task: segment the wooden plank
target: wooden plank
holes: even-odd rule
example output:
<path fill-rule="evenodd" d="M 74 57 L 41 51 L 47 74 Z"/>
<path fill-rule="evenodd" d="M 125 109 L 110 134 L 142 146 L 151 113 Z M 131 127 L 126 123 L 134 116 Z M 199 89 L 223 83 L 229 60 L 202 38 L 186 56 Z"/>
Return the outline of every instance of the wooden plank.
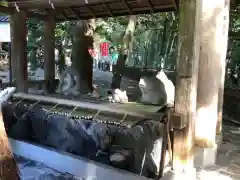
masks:
<path fill-rule="evenodd" d="M 68 153 L 62 152 L 57 151 L 57 150 L 39 146 L 31 144 L 26 142 L 20 141 L 10 138 L 9 139 L 10 143 L 13 151 L 16 155 L 36 161 L 40 162 L 51 168 L 63 173 L 68 173 L 73 175 L 79 178 L 87 179 L 108 180 L 114 179 L 115 180 L 151 180 L 151 179 L 141 176 L 122 170 L 111 167 L 104 164 L 99 163 L 77 156 Z"/>
<path fill-rule="evenodd" d="M 197 84 L 198 69 L 199 55 L 200 46 L 199 35 L 199 27 L 200 1 L 196 0 L 180 0 L 180 17 L 179 38 L 177 68 L 176 87 L 174 112 L 182 118 L 175 118 L 182 120 L 185 128 L 181 130 L 174 129 L 173 159 L 173 169 L 178 172 L 187 171 L 192 171 L 194 163 L 193 151 L 194 143 L 194 121 L 196 108 L 196 104 L 197 92 L 196 94 Z"/>
<path fill-rule="evenodd" d="M 95 110 L 99 110 L 104 112 L 108 112 L 116 114 L 122 115 L 128 114 L 128 115 L 146 119 L 150 119 L 154 120 L 159 121 L 163 115 L 164 114 L 158 113 L 156 113 L 157 109 L 160 109 L 160 107 L 153 107 L 151 108 L 147 106 L 136 105 L 128 104 L 117 104 L 109 103 L 99 104 L 86 102 L 63 99 L 46 96 L 34 95 L 22 93 L 17 93 L 13 95 L 15 98 L 38 101 L 39 100 L 42 102 L 71 106 L 77 107 L 85 109 Z"/>

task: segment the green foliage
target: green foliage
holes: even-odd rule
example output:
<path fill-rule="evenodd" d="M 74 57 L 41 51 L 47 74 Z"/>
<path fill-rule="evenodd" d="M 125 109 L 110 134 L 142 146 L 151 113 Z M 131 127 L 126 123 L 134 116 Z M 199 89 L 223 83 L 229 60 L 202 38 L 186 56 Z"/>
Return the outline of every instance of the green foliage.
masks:
<path fill-rule="evenodd" d="M 0 3 L 1 6 L 8 6 L 8 5 L 7 1 L 3 0 L 1 0 Z"/>
<path fill-rule="evenodd" d="M 118 46 L 121 41 L 121 37 L 122 38 L 126 28 L 128 22 L 128 18 L 126 17 L 120 17 L 122 16 L 114 18 L 113 17 L 107 18 L 101 18 L 96 20 L 96 33 L 101 37 L 100 42 L 104 41 L 108 41 L 112 43 L 113 46 Z"/>
<path fill-rule="evenodd" d="M 131 55 L 128 59 L 130 61 L 134 61 L 134 66 L 144 66 L 159 67 L 172 70 L 175 69 L 177 50 L 178 28 L 178 12 L 170 12 L 168 13 L 158 13 L 154 14 L 138 15 L 136 29 L 134 34 L 133 51 Z M 110 42 L 113 46 L 117 47 L 121 46 L 123 36 L 126 30 L 129 18 L 121 16 L 120 17 L 102 18 L 96 19 L 95 40 L 95 46 L 98 47 L 99 43 L 106 41 Z M 229 38 L 227 64 L 233 74 L 240 72 L 240 13 L 239 8 L 232 9 L 230 14 L 231 20 L 230 19 Z M 30 62 L 36 67 L 42 59 L 43 51 L 42 43 L 43 27 L 43 22 L 31 19 L 28 22 L 29 33 L 28 34 L 28 49 Z M 62 47 L 62 54 L 60 59 L 71 56 L 72 42 L 72 37 L 71 35 L 72 27 L 76 25 L 76 21 L 69 22 L 57 23 L 55 31 L 56 43 L 56 48 L 60 50 L 59 48 Z"/>
<path fill-rule="evenodd" d="M 234 9 L 231 9 L 230 14 L 229 33 L 228 48 L 227 57 L 226 61 L 227 65 L 226 71 L 227 69 L 226 76 L 226 80 L 227 78 L 226 85 L 233 87 L 237 86 L 239 87 L 240 86 L 239 81 L 240 83 L 240 7 L 238 7 Z M 231 77 L 235 77 L 233 76 L 237 77 L 238 80 L 238 84 L 233 84 L 232 81 Z"/>
<path fill-rule="evenodd" d="M 43 58 L 43 48 L 42 44 L 43 28 L 43 24 L 41 21 L 34 19 L 30 19 L 27 21 L 28 33 L 28 44 L 27 42 L 28 57 L 30 64 L 30 68 L 33 70 L 35 70 L 40 63 L 39 63 Z"/>
<path fill-rule="evenodd" d="M 135 55 L 134 54 L 135 61 L 135 65 L 140 66 L 147 66 L 159 68 L 162 67 L 164 68 L 172 66 L 172 64 L 175 64 L 175 61 L 172 62 L 175 52 L 176 40 L 175 42 L 176 37 L 178 22 L 178 13 L 168 12 L 170 13 L 161 13 L 150 15 L 138 15 L 138 23 L 135 34 L 135 45 L 134 49 Z"/>

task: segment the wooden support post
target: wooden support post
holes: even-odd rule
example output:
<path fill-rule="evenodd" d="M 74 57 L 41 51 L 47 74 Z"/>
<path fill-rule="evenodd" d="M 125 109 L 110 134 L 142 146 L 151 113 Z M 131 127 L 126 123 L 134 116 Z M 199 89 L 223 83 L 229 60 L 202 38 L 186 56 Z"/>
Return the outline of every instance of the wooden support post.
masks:
<path fill-rule="evenodd" d="M 222 103 L 218 106 L 218 97 L 220 97 L 220 101 L 222 101 L 224 80 L 223 76 L 224 76 L 226 52 L 227 50 L 227 32 L 226 32 L 228 24 L 226 16 L 229 11 L 225 4 L 226 0 L 208 1 L 210 0 L 202 0 L 201 27 L 201 45 L 199 66 L 197 103 L 197 114 L 195 130 L 195 144 L 200 147 L 207 148 L 205 147 L 211 148 L 215 147 L 216 141 L 216 129 L 218 117 L 219 108 L 221 112 L 222 107 Z"/>
<path fill-rule="evenodd" d="M 222 50 L 221 57 L 221 78 L 219 86 L 218 95 L 218 120 L 216 129 L 216 133 L 217 135 L 221 134 L 222 128 L 222 116 L 223 102 L 224 92 L 225 74 L 226 59 L 228 40 L 229 21 L 229 16 L 230 0 L 225 0 L 225 5 L 223 15 L 224 22 L 223 25 L 223 33 L 221 37 L 221 39 L 219 39 L 219 45 L 220 45 Z"/>
<path fill-rule="evenodd" d="M 26 13 L 23 11 L 17 12 L 15 11 L 11 16 L 11 60 L 12 70 L 13 80 L 16 81 L 16 87 L 18 92 L 27 92 L 28 90 L 28 80 L 27 59 L 27 42 L 26 37 L 27 33 L 26 18 Z"/>
<path fill-rule="evenodd" d="M 181 123 L 177 123 L 173 122 L 173 124 L 178 124 L 185 128 L 181 129 L 175 126 L 174 134 L 173 151 L 173 168 L 175 172 L 191 171 L 193 168 L 193 163 L 194 131 L 194 124 L 196 107 L 197 89 L 198 66 L 199 58 L 200 43 L 199 38 L 199 14 L 201 11 L 200 1 L 196 0 L 180 0 L 180 21 L 178 53 L 177 68 L 176 86 L 175 101 L 175 110 L 174 108 L 175 115 L 179 115 Z M 173 121 L 177 120 L 174 117 Z"/>
<path fill-rule="evenodd" d="M 56 23 L 55 22 L 55 15 L 53 11 L 49 11 L 47 20 L 44 23 L 45 28 L 44 31 L 44 69 L 45 87 L 45 91 L 48 93 L 52 93 L 54 92 L 56 87 L 55 80 L 55 40 L 55 36 L 54 31 Z"/>

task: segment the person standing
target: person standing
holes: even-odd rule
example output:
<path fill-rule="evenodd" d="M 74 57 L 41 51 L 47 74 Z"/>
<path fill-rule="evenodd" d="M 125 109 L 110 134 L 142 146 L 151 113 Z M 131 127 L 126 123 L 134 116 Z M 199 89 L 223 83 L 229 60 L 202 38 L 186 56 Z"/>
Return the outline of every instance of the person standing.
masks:
<path fill-rule="evenodd" d="M 119 54 L 117 53 L 119 52 L 115 51 L 117 50 L 112 47 L 110 50 L 111 59 L 110 66 L 110 71 L 112 72 L 114 67 L 115 67 L 116 64 L 118 59 Z"/>

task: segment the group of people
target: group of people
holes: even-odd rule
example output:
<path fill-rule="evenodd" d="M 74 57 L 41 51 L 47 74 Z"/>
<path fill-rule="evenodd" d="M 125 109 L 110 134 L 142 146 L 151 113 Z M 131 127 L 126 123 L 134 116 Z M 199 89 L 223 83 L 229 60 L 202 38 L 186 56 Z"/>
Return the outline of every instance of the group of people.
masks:
<path fill-rule="evenodd" d="M 115 65 L 116 65 L 118 58 L 119 54 L 116 48 L 114 47 L 110 47 L 109 50 L 109 56 L 106 56 L 102 57 L 102 58 L 98 63 L 98 69 L 100 69 L 104 71 L 108 71 L 112 72 Z"/>

